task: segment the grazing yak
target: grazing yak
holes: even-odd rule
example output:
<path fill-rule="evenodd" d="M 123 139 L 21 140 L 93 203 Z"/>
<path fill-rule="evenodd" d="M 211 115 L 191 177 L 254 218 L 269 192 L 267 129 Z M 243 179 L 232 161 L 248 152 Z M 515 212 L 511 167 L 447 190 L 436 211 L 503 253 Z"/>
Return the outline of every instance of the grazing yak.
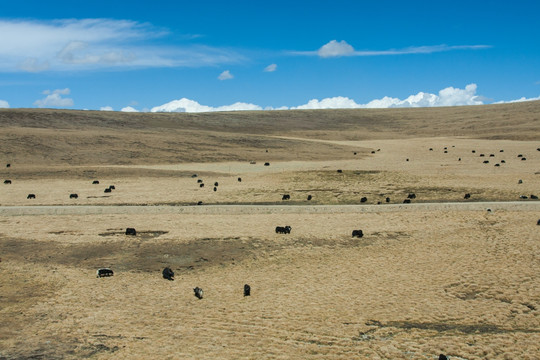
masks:
<path fill-rule="evenodd" d="M 443 355 L 445 354 L 440 354 L 438 360 L 448 360 L 447 356 Z"/>
<path fill-rule="evenodd" d="M 136 236 L 136 229 L 134 228 L 126 228 L 125 235 L 131 235 Z"/>
<path fill-rule="evenodd" d="M 110 184 L 109 189 L 114 190 L 116 189 L 115 186 L 116 185 L 111 185 Z"/>
<path fill-rule="evenodd" d="M 363 231 L 361 230 L 353 230 L 352 233 L 352 237 L 356 237 L 361 238 L 363 237 Z"/>
<path fill-rule="evenodd" d="M 91 183 L 94 184 L 99 184 L 99 181 L 97 180 L 95 180 Z"/>
<path fill-rule="evenodd" d="M 202 201 L 198 201 L 197 205 L 201 205 L 204 203 Z"/>
<path fill-rule="evenodd" d="M 312 200 L 312 195 L 308 195 L 307 198 L 308 201 Z"/>
<path fill-rule="evenodd" d="M 108 188 L 107 187 L 104 191 L 104 193 L 111 193 L 112 191 L 112 189 Z"/>
<path fill-rule="evenodd" d="M 219 184 L 220 183 L 216 182 L 214 184 L 215 187 L 219 186 Z"/>
<path fill-rule="evenodd" d="M 264 165 L 265 166 L 270 166 L 270 163 L 269 162 L 265 162 Z"/>
<path fill-rule="evenodd" d="M 285 234 L 290 234 L 292 229 L 291 226 L 287 226 L 281 227 L 283 226 L 277 226 L 275 230 L 276 233 Z"/>
<path fill-rule="evenodd" d="M 470 193 L 466 193 L 464 197 L 464 199 L 468 199 L 472 196 L 471 195 Z"/>
<path fill-rule="evenodd" d="M 197 183 L 201 184 L 199 183 L 203 183 L 203 180 L 202 179 L 198 179 L 197 182 Z"/>
<path fill-rule="evenodd" d="M 282 200 L 290 200 L 290 196 L 289 194 L 285 194 L 282 196 Z"/>
<path fill-rule="evenodd" d="M 390 202 L 390 198 L 388 197 L 387 196 L 385 200 L 387 204 L 388 203 Z"/>
<path fill-rule="evenodd" d="M 238 177 L 238 182 L 242 182 L 242 178 L 240 177 Z"/>
<path fill-rule="evenodd" d="M 199 175 L 195 174 L 192 174 L 191 177 L 193 178 L 195 178 Z"/>
<path fill-rule="evenodd" d="M 201 189 L 202 188 L 204 187 L 204 183 L 200 183 L 199 185 Z"/>
<path fill-rule="evenodd" d="M 174 279 L 174 274 L 173 270 L 168 267 L 165 267 L 162 272 L 163 278 L 168 280 L 173 281 Z"/>
<path fill-rule="evenodd" d="M 96 274 L 98 278 L 105 277 L 109 277 L 114 275 L 113 270 L 112 270 L 109 268 L 99 268 L 96 273 Z"/>
<path fill-rule="evenodd" d="M 198 287 L 197 287 L 192 290 L 194 290 L 194 294 L 198 299 L 202 299 L 203 297 L 203 289 Z"/>
<path fill-rule="evenodd" d="M 8 168 L 12 165 L 9 163 L 7 163 L 6 166 Z"/>
<path fill-rule="evenodd" d="M 339 169 L 338 168 L 337 173 L 342 173 L 342 171 L 343 170 Z"/>
<path fill-rule="evenodd" d="M 367 202 L 367 197 L 362 197 L 360 200 L 361 203 Z"/>
<path fill-rule="evenodd" d="M 406 199 L 402 202 L 405 203 L 411 203 L 411 200 L 410 199 Z"/>
<path fill-rule="evenodd" d="M 490 161 L 486 160 L 482 162 L 485 164 L 488 164 L 489 162 Z"/>
<path fill-rule="evenodd" d="M 246 284 L 244 286 L 244 292 L 243 290 L 244 297 L 249 296 L 250 296 L 250 289 L 251 291 L 250 285 Z"/>
<path fill-rule="evenodd" d="M 70 199 L 77 199 L 78 198 L 78 194 L 74 193 L 69 195 Z"/>
<path fill-rule="evenodd" d="M 214 187 L 213 190 L 214 192 L 217 191 L 217 187 Z"/>
<path fill-rule="evenodd" d="M 416 194 L 414 193 L 409 193 L 407 197 L 409 199 L 414 199 L 416 198 Z"/>
<path fill-rule="evenodd" d="M 540 218 L 537 222 L 537 225 L 540 225 Z"/>
<path fill-rule="evenodd" d="M 4 181 L 4 184 L 11 184 L 12 182 L 12 181 L 8 179 Z"/>
<path fill-rule="evenodd" d="M 520 178 L 518 181 L 518 184 L 522 184 L 523 182 Z"/>
<path fill-rule="evenodd" d="M 538 199 L 538 196 L 537 196 L 533 194 L 531 194 L 530 197 L 530 199 Z"/>
<path fill-rule="evenodd" d="M 35 199 L 36 197 L 36 195 L 34 194 L 28 194 L 27 197 L 27 199 Z"/>

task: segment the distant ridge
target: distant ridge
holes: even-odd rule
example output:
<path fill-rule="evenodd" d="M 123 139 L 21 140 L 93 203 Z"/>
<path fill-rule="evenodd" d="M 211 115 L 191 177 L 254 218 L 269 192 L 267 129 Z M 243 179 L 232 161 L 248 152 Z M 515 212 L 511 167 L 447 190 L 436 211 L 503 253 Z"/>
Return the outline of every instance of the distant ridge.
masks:
<path fill-rule="evenodd" d="M 451 107 L 421 108 L 255 111 L 192 113 L 133 113 L 102 111 L 40 109 L 0 109 L 0 141 L 2 145 L 1 161 L 29 166 L 49 166 L 148 164 L 191 162 L 250 161 L 322 160 L 347 159 L 352 152 L 364 153 L 368 150 L 321 143 L 316 146 L 302 139 L 345 140 L 349 141 L 433 137 L 462 137 L 482 139 L 529 140 L 540 141 L 540 101 L 518 103 Z"/>
<path fill-rule="evenodd" d="M 246 111 L 195 113 L 134 113 L 102 111 L 42 109 L 0 109 L 0 127 L 19 127 L 81 130 L 95 128 L 128 129 L 144 129 L 148 130 L 163 129 L 199 130 L 256 134 L 279 134 L 292 131 L 312 131 L 316 137 L 327 137 L 319 131 L 338 131 L 370 133 L 385 137 L 418 136 L 465 136 L 479 138 L 524 139 L 535 140 L 539 138 L 540 122 L 540 101 L 487 105 L 421 108 L 294 110 Z"/>

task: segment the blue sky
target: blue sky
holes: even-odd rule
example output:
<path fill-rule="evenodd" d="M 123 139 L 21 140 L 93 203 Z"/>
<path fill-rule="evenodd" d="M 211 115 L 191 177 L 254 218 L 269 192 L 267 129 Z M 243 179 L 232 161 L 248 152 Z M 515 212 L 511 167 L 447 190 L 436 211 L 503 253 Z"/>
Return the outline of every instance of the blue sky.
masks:
<path fill-rule="evenodd" d="M 102 109 L 150 111 L 199 111 L 254 109 L 358 107 L 427 106 L 480 104 L 539 98 L 540 91 L 540 1 L 455 1 L 451 2 L 423 1 L 277 1 L 263 3 L 254 1 L 90 1 L 52 1 L 3 2 L 0 14 L 0 107 L 45 107 L 98 110 Z"/>

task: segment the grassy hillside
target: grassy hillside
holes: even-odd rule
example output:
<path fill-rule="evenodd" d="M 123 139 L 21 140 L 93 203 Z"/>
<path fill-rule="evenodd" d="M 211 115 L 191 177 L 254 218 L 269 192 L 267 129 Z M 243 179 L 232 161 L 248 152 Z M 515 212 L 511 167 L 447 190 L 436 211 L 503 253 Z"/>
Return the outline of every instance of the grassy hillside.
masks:
<path fill-rule="evenodd" d="M 0 142 L 2 146 L 2 161 L 33 165 L 141 164 L 213 161 L 269 161 L 282 160 L 341 159 L 352 151 L 363 151 L 335 145 L 321 144 L 316 148 L 299 140 L 277 139 L 273 136 L 282 136 L 317 139 L 361 140 L 445 136 L 460 136 L 487 139 L 535 140 L 540 138 L 540 101 L 509 104 L 459 107 L 402 109 L 370 109 L 306 110 L 204 113 L 133 113 L 38 109 L 0 109 Z"/>

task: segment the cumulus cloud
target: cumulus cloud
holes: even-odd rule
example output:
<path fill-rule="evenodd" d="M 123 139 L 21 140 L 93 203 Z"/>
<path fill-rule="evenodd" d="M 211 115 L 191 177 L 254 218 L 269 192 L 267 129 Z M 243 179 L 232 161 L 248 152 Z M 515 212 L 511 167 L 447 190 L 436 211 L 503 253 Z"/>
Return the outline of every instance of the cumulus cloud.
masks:
<path fill-rule="evenodd" d="M 41 108 L 50 107 L 57 107 L 61 108 L 72 107 L 74 104 L 73 99 L 67 98 L 62 97 L 62 95 L 70 95 L 70 91 L 69 87 L 64 89 L 59 89 L 51 91 L 52 90 L 46 90 L 42 92 L 44 95 L 48 95 L 45 98 L 36 100 L 34 103 L 34 105 Z"/>
<path fill-rule="evenodd" d="M 275 64 L 271 64 L 264 68 L 266 69 L 262 70 L 265 72 L 273 72 L 277 70 L 277 65 Z"/>
<path fill-rule="evenodd" d="M 4 100 L 0 100 L 0 108 L 8 108 L 10 107 L 8 102 Z"/>
<path fill-rule="evenodd" d="M 110 106 L 103 106 L 105 107 L 100 107 L 100 111 L 114 111 L 114 109 Z"/>
<path fill-rule="evenodd" d="M 401 49 L 373 50 L 366 50 L 358 51 L 345 41 L 332 40 L 320 48 L 316 51 L 294 51 L 289 53 L 293 55 L 316 56 L 323 58 L 327 58 L 349 56 L 383 56 L 396 55 L 419 54 L 425 54 L 461 50 L 474 50 L 490 48 L 492 46 L 486 45 L 458 45 L 450 46 L 445 44 L 430 46 L 425 46 L 409 47 Z"/>
<path fill-rule="evenodd" d="M 343 40 L 339 42 L 333 40 L 328 43 L 322 46 L 317 52 L 318 56 L 325 58 L 328 57 L 332 57 L 347 56 L 354 55 L 354 48 Z"/>
<path fill-rule="evenodd" d="M 293 108 L 296 109 L 316 109 L 349 108 L 382 108 L 405 107 L 426 107 L 449 106 L 476 105 L 484 104 L 480 96 L 476 95 L 477 84 L 469 84 L 463 89 L 448 87 L 439 91 L 438 95 L 429 93 L 421 92 L 410 96 L 403 100 L 386 96 L 380 99 L 376 99 L 371 101 L 366 104 L 358 104 L 353 100 L 346 97 L 338 97 L 326 98 L 322 100 L 313 99 L 306 104 Z"/>
<path fill-rule="evenodd" d="M 229 105 L 214 107 L 199 104 L 198 102 L 185 98 L 183 98 L 178 100 L 174 100 L 160 106 L 157 106 L 151 109 L 151 112 L 202 112 L 225 111 L 259 110 L 264 110 L 260 106 L 252 104 L 247 103 L 239 102 Z"/>
<path fill-rule="evenodd" d="M 482 105 L 484 98 L 476 94 L 477 88 L 477 84 L 469 84 L 464 89 L 449 87 L 441 90 L 436 94 L 421 92 L 411 95 L 404 99 L 395 98 L 386 96 L 380 99 L 375 99 L 365 104 L 360 104 L 349 98 L 340 96 L 321 99 L 313 99 L 302 105 L 294 107 L 288 107 L 284 106 L 276 108 L 270 107 L 265 107 L 264 110 L 311 109 L 344 109 L 367 108 L 422 107 L 450 106 L 473 105 Z M 215 107 L 202 105 L 195 101 L 185 98 L 174 100 L 165 104 L 152 108 L 150 112 L 202 112 L 225 111 L 262 110 L 261 106 L 255 104 L 240 102 L 229 105 Z"/>
<path fill-rule="evenodd" d="M 515 103 L 520 102 L 533 101 L 540 100 L 540 96 L 537 97 L 529 98 L 522 97 L 518 99 L 507 101 L 503 101 L 495 102 L 495 104 L 506 103 Z"/>
<path fill-rule="evenodd" d="M 294 109 L 327 109 L 350 108 L 359 108 L 363 105 L 358 104 L 353 100 L 347 97 L 337 96 L 339 97 L 326 98 L 321 100 L 315 99 L 311 100 L 306 104 L 291 108 Z"/>
<path fill-rule="evenodd" d="M 130 106 L 128 106 L 123 108 L 119 111 L 124 112 L 139 112 L 138 110 Z"/>
<path fill-rule="evenodd" d="M 227 71 L 223 71 L 218 77 L 219 80 L 226 80 L 234 78 L 234 77 L 230 72 L 229 70 L 225 70 Z"/>
<path fill-rule="evenodd" d="M 125 20 L 103 19 L 66 19 L 47 21 L 21 20 L 0 20 L 0 33 L 2 37 L 0 49 L 0 71 L 6 72 L 25 71 L 30 72 L 87 70 L 99 68 L 115 68 L 201 66 L 209 66 L 245 61 L 244 57 L 234 50 L 207 46 L 171 46 L 151 41 L 167 36 L 168 32 L 148 24 Z"/>

